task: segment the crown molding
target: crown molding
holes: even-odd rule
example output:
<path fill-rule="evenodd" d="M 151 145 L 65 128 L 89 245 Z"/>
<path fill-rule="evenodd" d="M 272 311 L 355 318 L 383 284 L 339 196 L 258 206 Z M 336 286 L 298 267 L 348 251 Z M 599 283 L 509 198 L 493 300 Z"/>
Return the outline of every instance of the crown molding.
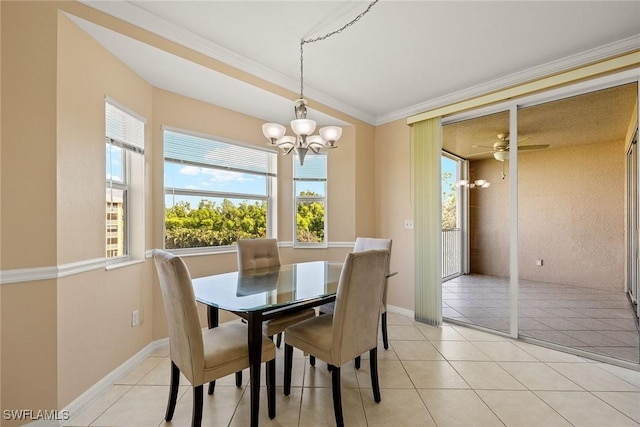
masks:
<path fill-rule="evenodd" d="M 456 92 L 383 115 L 378 117 L 375 123 L 376 126 L 397 120 L 404 119 L 411 116 L 477 97 L 560 73 L 640 50 L 640 34 L 611 43 L 554 61 L 497 79 L 460 91 Z"/>

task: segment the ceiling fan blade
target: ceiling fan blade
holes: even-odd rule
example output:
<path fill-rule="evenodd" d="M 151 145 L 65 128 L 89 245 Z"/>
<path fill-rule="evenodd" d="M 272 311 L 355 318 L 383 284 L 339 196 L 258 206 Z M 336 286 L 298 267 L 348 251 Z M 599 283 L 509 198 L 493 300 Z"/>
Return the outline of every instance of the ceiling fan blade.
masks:
<path fill-rule="evenodd" d="M 518 150 L 529 150 L 544 149 L 549 147 L 549 144 L 540 144 L 538 145 L 532 145 L 520 146 L 519 145 Z"/>
<path fill-rule="evenodd" d="M 472 145 L 472 148 L 479 148 L 492 149 L 495 147 L 491 146 L 476 145 Z"/>
<path fill-rule="evenodd" d="M 477 153 L 473 153 L 465 156 L 465 158 L 469 158 L 482 155 L 490 154 L 494 153 L 493 149 L 492 151 L 486 151 Z"/>

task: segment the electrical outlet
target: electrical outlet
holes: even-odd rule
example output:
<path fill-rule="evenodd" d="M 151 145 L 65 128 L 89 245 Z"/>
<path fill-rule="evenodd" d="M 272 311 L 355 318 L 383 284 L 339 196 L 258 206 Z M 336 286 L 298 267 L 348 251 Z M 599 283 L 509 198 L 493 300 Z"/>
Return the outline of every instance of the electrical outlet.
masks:
<path fill-rule="evenodd" d="M 138 326 L 139 322 L 139 312 L 138 310 L 134 310 L 132 313 L 131 322 L 131 326 L 133 327 Z"/>
<path fill-rule="evenodd" d="M 405 220 L 405 225 L 404 223 L 405 229 L 413 229 L 414 227 L 413 220 Z"/>

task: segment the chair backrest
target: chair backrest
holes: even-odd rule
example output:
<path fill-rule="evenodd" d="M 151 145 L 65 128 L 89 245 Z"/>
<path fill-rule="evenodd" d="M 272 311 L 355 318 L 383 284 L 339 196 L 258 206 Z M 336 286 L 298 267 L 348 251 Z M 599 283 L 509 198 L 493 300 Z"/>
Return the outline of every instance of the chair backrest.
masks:
<path fill-rule="evenodd" d="M 276 266 L 280 266 L 280 260 L 277 240 L 273 238 L 267 238 L 263 239 L 237 239 L 237 247 L 238 269 L 241 271 L 245 270 Z"/>
<path fill-rule="evenodd" d="M 188 269 L 182 259 L 165 251 L 155 249 L 152 254 L 155 266 L 158 274 L 169 331 L 170 347 L 170 357 L 189 381 L 193 384 L 201 383 L 204 372 L 204 353 L 202 332 L 197 310 L 195 297 Z"/>
<path fill-rule="evenodd" d="M 339 281 L 333 317 L 332 338 L 332 364 L 339 366 L 377 346 L 378 330 L 381 302 L 386 281 L 386 266 L 388 262 L 389 251 L 385 249 L 350 253 L 346 258 Z"/>
<path fill-rule="evenodd" d="M 385 249 L 389 251 L 389 254 L 391 254 L 392 244 L 392 239 L 376 238 L 357 237 L 355 243 L 354 248 L 354 252 L 357 252 L 369 250 L 376 250 Z M 385 288 L 382 303 L 386 311 L 387 305 L 387 297 L 388 289 L 386 285 Z M 386 274 L 390 274 L 390 263 L 391 255 L 388 260 Z"/>

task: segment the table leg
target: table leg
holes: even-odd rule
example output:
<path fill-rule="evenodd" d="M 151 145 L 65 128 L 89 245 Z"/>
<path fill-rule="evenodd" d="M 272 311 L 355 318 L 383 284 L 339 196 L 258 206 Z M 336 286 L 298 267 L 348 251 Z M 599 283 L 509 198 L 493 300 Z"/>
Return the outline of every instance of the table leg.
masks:
<path fill-rule="evenodd" d="M 213 307 L 208 305 L 207 308 L 207 314 L 208 326 L 210 329 L 219 326 L 219 311 L 217 307 Z M 215 387 L 215 381 L 210 381 L 208 388 L 208 395 L 213 395 Z"/>
<path fill-rule="evenodd" d="M 217 327 L 219 324 L 219 311 L 217 307 L 209 306 L 208 304 L 207 309 L 207 313 L 208 325 L 209 329 Z"/>
<path fill-rule="evenodd" d="M 260 387 L 260 373 L 261 363 L 262 341 L 262 313 L 258 312 L 250 312 L 248 318 L 248 345 L 250 368 L 250 388 L 251 426 L 258 427 L 259 409 Z"/>

